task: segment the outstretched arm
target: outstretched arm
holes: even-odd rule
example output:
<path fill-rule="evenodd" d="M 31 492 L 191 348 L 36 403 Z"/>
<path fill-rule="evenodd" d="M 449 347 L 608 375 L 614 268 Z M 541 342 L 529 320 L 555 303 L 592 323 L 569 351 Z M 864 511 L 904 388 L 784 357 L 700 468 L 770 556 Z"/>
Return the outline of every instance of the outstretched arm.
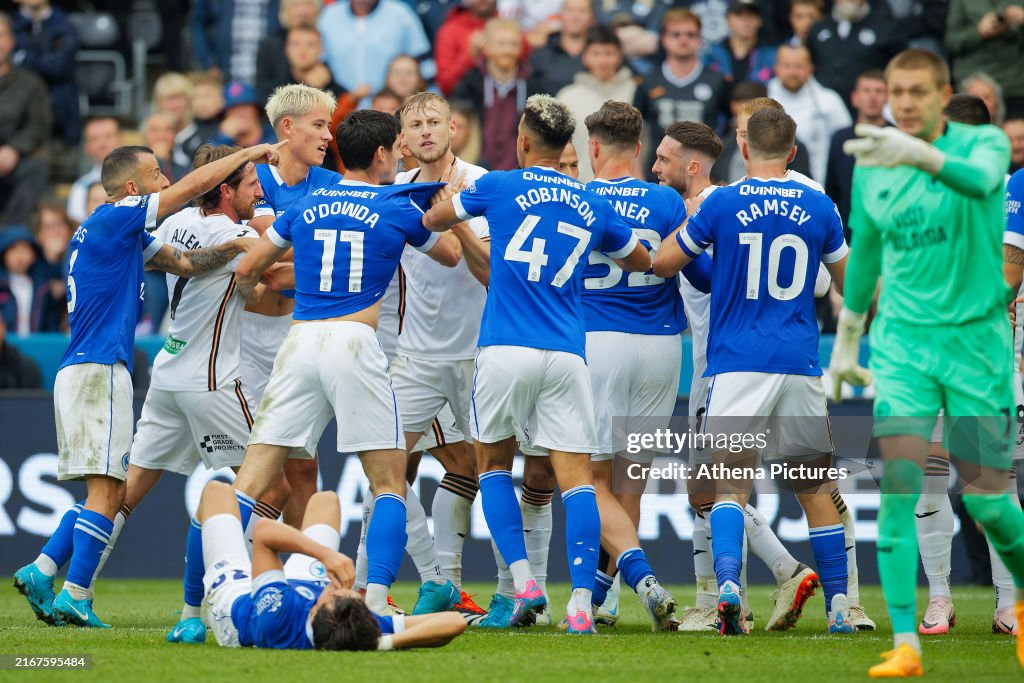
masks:
<path fill-rule="evenodd" d="M 238 265 L 235 270 L 236 283 L 242 296 L 248 296 L 255 287 L 264 271 L 277 261 L 280 256 L 287 250 L 287 246 L 282 247 L 273 242 L 266 232 L 264 233 Z"/>
<path fill-rule="evenodd" d="M 161 270 L 172 274 L 184 277 L 194 277 L 227 264 L 236 256 L 241 253 L 247 252 L 256 240 L 249 238 L 240 238 L 216 246 L 183 252 L 177 248 L 164 244 L 146 264 L 147 269 Z"/>
<path fill-rule="evenodd" d="M 467 626 L 465 620 L 456 612 L 441 612 L 433 614 L 405 617 L 405 630 L 400 633 L 382 637 L 382 642 L 386 638 L 390 638 L 390 649 L 404 649 L 434 647 L 442 647 L 464 632 Z"/>

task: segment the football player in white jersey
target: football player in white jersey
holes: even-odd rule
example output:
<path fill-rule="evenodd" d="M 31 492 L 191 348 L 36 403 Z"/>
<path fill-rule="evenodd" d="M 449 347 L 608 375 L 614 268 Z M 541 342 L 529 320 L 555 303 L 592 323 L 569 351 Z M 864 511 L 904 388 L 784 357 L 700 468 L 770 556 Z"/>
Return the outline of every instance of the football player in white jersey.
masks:
<path fill-rule="evenodd" d="M 257 205 L 249 226 L 261 234 L 294 203 L 317 189 L 337 184 L 341 179 L 340 174 L 321 168 L 332 135 L 329 124 L 337 102 L 332 94 L 303 84 L 294 83 L 277 88 L 266 102 L 266 112 L 278 140 L 288 140 L 276 165 L 262 164 L 256 166 L 264 197 Z M 276 355 L 291 326 L 294 299 L 274 291 L 267 291 L 259 302 L 247 305 L 242 321 L 244 338 L 260 341 L 243 346 L 242 362 L 243 374 L 249 384 L 254 402 L 258 406 L 269 378 Z M 292 490 L 283 515 L 286 522 L 297 527 L 300 523 L 309 498 L 317 489 L 318 468 L 315 453 L 313 460 L 291 459 L 286 463 L 284 472 Z M 274 269 L 288 272 L 292 265 L 290 253 Z"/>

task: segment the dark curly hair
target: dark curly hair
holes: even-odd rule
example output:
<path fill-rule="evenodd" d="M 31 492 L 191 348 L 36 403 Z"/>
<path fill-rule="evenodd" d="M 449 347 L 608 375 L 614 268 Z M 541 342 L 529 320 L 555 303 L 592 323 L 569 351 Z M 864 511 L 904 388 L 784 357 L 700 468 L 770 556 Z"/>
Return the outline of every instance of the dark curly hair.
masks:
<path fill-rule="evenodd" d="M 334 601 L 321 606 L 313 617 L 312 624 L 314 647 L 321 650 L 376 650 L 381 636 L 381 630 L 376 617 L 372 614 L 364 601 L 350 597 L 336 597 Z"/>

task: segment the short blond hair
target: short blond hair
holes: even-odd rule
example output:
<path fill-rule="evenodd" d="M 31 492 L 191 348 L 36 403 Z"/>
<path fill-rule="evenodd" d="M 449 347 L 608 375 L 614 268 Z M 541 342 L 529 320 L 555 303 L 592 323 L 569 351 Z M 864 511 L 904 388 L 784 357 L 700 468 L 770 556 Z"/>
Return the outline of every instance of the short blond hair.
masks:
<path fill-rule="evenodd" d="M 486 22 L 483 30 L 485 37 L 489 38 L 493 36 L 494 32 L 502 30 L 511 30 L 516 32 L 521 35 L 522 33 L 522 27 L 516 20 L 502 17 L 495 17 L 490 19 Z"/>
<path fill-rule="evenodd" d="M 163 98 L 178 95 L 184 95 L 191 101 L 194 89 L 192 81 L 184 74 L 177 72 L 167 72 L 160 76 L 155 82 L 153 88 L 153 99 L 154 103 Z"/>
<path fill-rule="evenodd" d="M 435 93 L 423 91 L 424 92 L 417 92 L 407 97 L 398 112 L 399 120 L 404 123 L 404 117 L 406 113 L 419 112 L 429 108 L 434 108 L 451 117 L 451 107 L 449 102 L 443 97 Z"/>
<path fill-rule="evenodd" d="M 332 93 L 302 84 L 294 83 L 277 87 L 268 99 L 265 108 L 267 116 L 272 126 L 276 130 L 284 118 L 299 118 L 307 115 L 318 107 L 323 107 L 330 117 L 338 104 Z"/>
<path fill-rule="evenodd" d="M 783 105 L 774 99 L 767 97 L 759 97 L 743 101 L 739 106 L 736 115 L 753 116 L 756 112 L 769 109 L 784 111 Z"/>

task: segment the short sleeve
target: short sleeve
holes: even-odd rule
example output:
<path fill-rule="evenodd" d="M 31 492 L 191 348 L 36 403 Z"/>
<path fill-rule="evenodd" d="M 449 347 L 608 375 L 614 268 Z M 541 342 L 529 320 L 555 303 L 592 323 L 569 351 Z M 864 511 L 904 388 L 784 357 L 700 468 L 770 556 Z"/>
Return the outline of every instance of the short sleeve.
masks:
<path fill-rule="evenodd" d="M 1004 243 L 1024 250 L 1024 208 L 1022 204 L 1024 200 L 1024 170 L 1018 170 L 1009 180 L 1006 190 L 1006 207 L 1007 221 L 1003 239 Z"/>
<path fill-rule="evenodd" d="M 253 217 L 256 218 L 267 216 L 274 217 L 276 213 L 273 207 L 268 202 L 265 196 L 255 204 L 253 211 Z"/>
<path fill-rule="evenodd" d="M 474 217 L 483 216 L 489 204 L 499 198 L 499 190 L 501 174 L 496 172 L 489 172 L 476 179 L 460 193 L 453 196 L 452 200 L 457 215 L 462 221 L 467 221 Z"/>
<path fill-rule="evenodd" d="M 124 233 L 128 240 L 134 239 L 138 234 L 156 229 L 159 204 L 159 193 L 139 196 L 127 196 L 112 205 L 117 211 L 117 219 L 124 227 Z"/>
<path fill-rule="evenodd" d="M 606 216 L 605 229 L 602 235 L 599 250 L 611 258 L 623 258 L 633 252 L 639 240 L 631 228 L 613 209 L 611 204 L 606 202 Z"/>
<path fill-rule="evenodd" d="M 828 232 L 824 246 L 822 261 L 827 264 L 836 263 L 846 256 L 849 250 L 845 240 L 841 218 L 839 214 L 838 209 L 831 201 L 826 199 L 827 204 L 832 204 L 829 214 L 830 218 Z"/>
<path fill-rule="evenodd" d="M 148 232 L 142 232 L 140 235 L 140 240 L 143 252 L 143 262 L 146 263 L 153 258 L 164 244 L 164 242 Z"/>
<path fill-rule="evenodd" d="M 293 205 L 269 227 L 265 232 L 266 236 L 279 248 L 286 248 L 291 247 L 292 241 L 292 224 L 301 214 L 297 205 Z"/>

